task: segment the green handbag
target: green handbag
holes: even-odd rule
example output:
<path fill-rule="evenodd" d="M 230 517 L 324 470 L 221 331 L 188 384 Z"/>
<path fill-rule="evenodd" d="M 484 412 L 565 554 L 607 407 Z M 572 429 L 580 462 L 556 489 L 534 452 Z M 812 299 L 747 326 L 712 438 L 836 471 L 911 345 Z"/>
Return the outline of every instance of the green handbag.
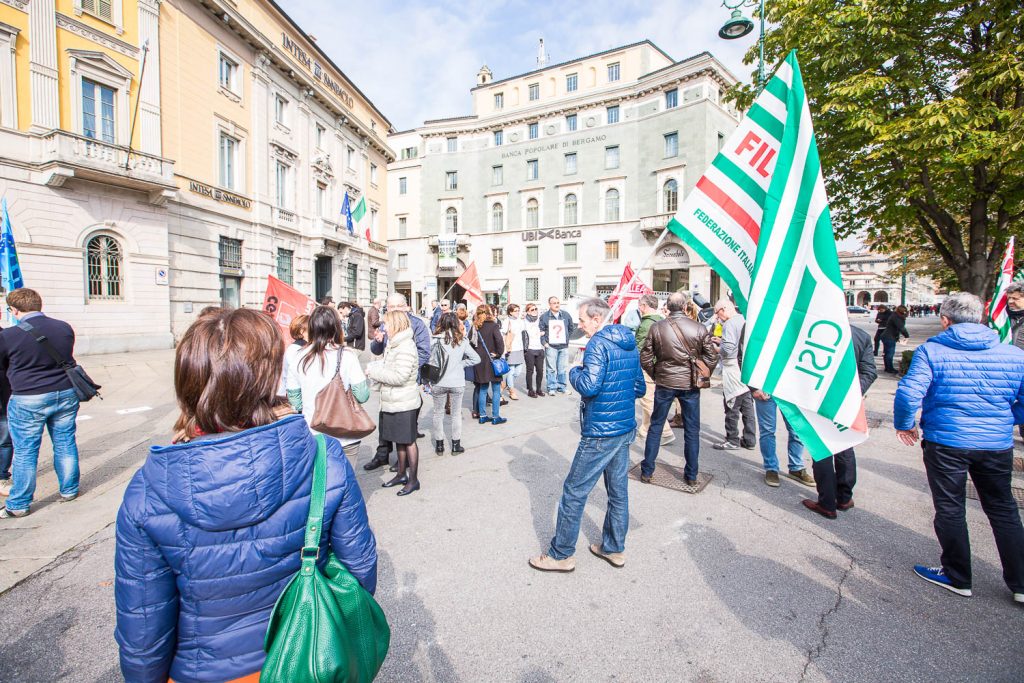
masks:
<path fill-rule="evenodd" d="M 368 683 L 375 678 L 387 654 L 390 640 L 390 629 L 382 609 L 331 551 L 323 573 L 316 567 L 325 505 L 327 456 L 324 435 L 317 435 L 318 448 L 315 461 L 309 511 L 299 572 L 292 578 L 274 606 L 264 644 L 267 656 L 260 675 L 260 683 Z"/>

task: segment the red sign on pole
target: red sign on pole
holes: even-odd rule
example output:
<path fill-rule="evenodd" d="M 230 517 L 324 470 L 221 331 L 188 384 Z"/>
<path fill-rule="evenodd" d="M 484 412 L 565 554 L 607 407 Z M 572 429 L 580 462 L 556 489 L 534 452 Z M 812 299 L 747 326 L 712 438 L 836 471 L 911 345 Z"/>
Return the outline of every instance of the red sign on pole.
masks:
<path fill-rule="evenodd" d="M 285 340 L 290 340 L 289 327 L 293 319 L 298 316 L 311 313 L 316 305 L 312 299 L 301 292 L 272 276 L 268 276 L 268 282 L 263 307 L 264 312 L 271 316 L 279 326 Z"/>
<path fill-rule="evenodd" d="M 630 302 L 637 300 L 643 295 L 654 292 L 636 276 L 632 268 L 631 263 L 627 263 L 617 288 L 609 298 L 608 303 L 612 310 L 612 320 L 617 320 L 622 316 Z"/>

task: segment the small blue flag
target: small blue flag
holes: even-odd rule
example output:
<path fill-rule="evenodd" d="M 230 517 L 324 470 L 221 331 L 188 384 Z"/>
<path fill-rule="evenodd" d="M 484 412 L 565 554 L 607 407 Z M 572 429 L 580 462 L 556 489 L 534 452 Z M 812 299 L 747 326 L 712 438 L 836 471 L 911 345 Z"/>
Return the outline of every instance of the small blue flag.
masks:
<path fill-rule="evenodd" d="M 17 254 L 13 232 L 8 212 L 6 198 L 0 200 L 0 282 L 5 292 L 9 293 L 16 289 L 24 287 L 24 283 Z"/>
<path fill-rule="evenodd" d="M 343 205 L 341 211 L 342 215 L 345 217 L 347 230 L 350 234 L 354 235 L 354 227 L 348 193 L 346 192 L 344 196 Z"/>

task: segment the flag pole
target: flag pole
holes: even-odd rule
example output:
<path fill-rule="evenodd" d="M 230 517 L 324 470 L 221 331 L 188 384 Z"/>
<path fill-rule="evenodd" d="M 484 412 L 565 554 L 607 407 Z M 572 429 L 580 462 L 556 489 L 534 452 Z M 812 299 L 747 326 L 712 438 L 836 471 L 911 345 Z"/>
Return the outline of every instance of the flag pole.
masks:
<path fill-rule="evenodd" d="M 634 270 L 633 274 L 623 290 L 620 287 L 620 297 L 622 291 L 630 291 L 634 283 L 638 278 L 641 271 L 645 269 L 664 240 L 670 232 L 666 223 L 663 231 L 654 244 L 642 263 Z M 601 323 L 602 327 L 608 323 L 614 310 L 610 308 Z"/>

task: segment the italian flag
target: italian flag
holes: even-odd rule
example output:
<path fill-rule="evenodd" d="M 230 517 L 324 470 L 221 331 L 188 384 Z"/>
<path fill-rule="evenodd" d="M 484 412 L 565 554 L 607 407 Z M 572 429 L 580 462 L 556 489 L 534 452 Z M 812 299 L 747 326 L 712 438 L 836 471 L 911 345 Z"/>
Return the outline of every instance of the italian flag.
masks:
<path fill-rule="evenodd" d="M 730 288 L 746 320 L 742 378 L 745 383 L 772 395 L 815 461 L 864 442 L 868 433 L 831 220 L 814 133 L 795 51 L 786 58 L 667 227 L 712 266 Z"/>
<path fill-rule="evenodd" d="M 352 212 L 352 218 L 357 224 L 360 223 L 367 213 L 365 198 L 361 196 Z M 371 227 L 368 223 L 365 230 L 365 237 L 369 242 L 371 239 L 371 233 L 370 229 Z"/>
<path fill-rule="evenodd" d="M 1013 280 L 1013 273 L 1014 237 L 1010 236 L 1002 262 L 1001 269 L 990 305 L 990 320 L 989 325 L 998 332 L 1002 343 L 1012 343 L 1012 330 L 1007 308 L 1007 290 Z"/>

